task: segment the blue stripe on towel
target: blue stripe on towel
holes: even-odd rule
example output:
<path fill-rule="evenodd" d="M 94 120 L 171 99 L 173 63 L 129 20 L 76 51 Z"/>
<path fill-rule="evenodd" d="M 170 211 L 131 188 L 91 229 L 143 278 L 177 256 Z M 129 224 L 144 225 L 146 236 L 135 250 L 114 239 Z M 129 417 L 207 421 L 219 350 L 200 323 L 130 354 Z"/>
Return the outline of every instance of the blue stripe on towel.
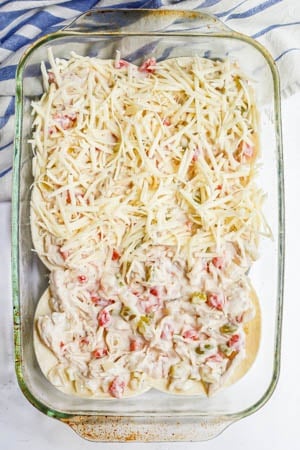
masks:
<path fill-rule="evenodd" d="M 2 45 L 3 48 L 9 50 L 14 51 L 19 48 L 31 42 L 31 39 L 21 35 L 17 34 L 13 34 L 4 41 Z"/>
<path fill-rule="evenodd" d="M 249 0 L 243 0 L 243 1 L 233 7 L 228 10 L 224 11 L 220 13 L 215 13 L 215 16 L 219 18 L 226 16 L 248 1 Z"/>
<path fill-rule="evenodd" d="M 278 62 L 282 57 L 291 52 L 296 51 L 300 51 L 300 48 L 298 47 L 292 47 L 294 48 L 290 48 L 284 51 L 279 55 L 275 58 L 275 62 Z"/>
<path fill-rule="evenodd" d="M 300 25 L 300 21 L 296 22 L 286 23 L 275 24 L 265 28 L 256 33 L 251 36 L 255 39 L 273 30 L 278 28 L 285 27 L 293 25 Z"/>
<path fill-rule="evenodd" d="M 53 15 L 50 13 L 46 11 L 39 11 L 33 15 L 30 19 L 30 24 L 35 26 L 41 29 L 41 30 L 45 30 L 50 26 L 55 24 L 59 22 L 61 22 L 61 17 Z"/>
<path fill-rule="evenodd" d="M 267 0 L 267 1 L 260 4 L 242 13 L 238 13 L 230 15 L 226 20 L 248 18 L 261 12 L 273 6 L 278 3 L 282 2 L 284 0 Z"/>
<path fill-rule="evenodd" d="M 11 65 L 9 66 L 5 66 L 7 67 L 0 68 L 0 80 L 3 81 L 11 79 L 13 79 L 15 75 L 17 65 Z"/>
<path fill-rule="evenodd" d="M 1 117 L 0 118 L 0 129 L 3 128 L 11 117 L 11 115 L 5 115 Z"/>
<path fill-rule="evenodd" d="M 69 2 L 59 4 L 59 6 L 60 6 L 74 10 L 74 12 L 78 11 L 79 12 L 83 12 L 94 7 L 98 2 L 97 0 L 74 0 L 70 1 L 67 1 Z"/>
<path fill-rule="evenodd" d="M 14 11 L 8 12 L 5 11 L 0 13 L 0 30 L 5 28 L 6 27 L 12 22 L 16 19 L 20 17 L 23 13 L 27 12 L 27 10 L 22 10 L 18 11 Z"/>
<path fill-rule="evenodd" d="M 6 109 L 5 114 L 6 115 L 10 115 L 14 114 L 15 110 L 15 104 L 14 97 L 12 97 Z"/>
<path fill-rule="evenodd" d="M 6 149 L 11 145 L 12 145 L 13 141 L 9 142 L 10 143 L 3 145 L 5 146 L 0 147 L 0 152 Z"/>
<path fill-rule="evenodd" d="M 159 0 L 146 0 L 144 1 L 134 1 L 129 3 L 123 2 L 121 2 L 110 7 L 109 8 L 109 9 L 126 8 L 143 8 L 156 9 L 161 7 L 163 3 Z"/>
<path fill-rule="evenodd" d="M 13 25 L 10 21 L 10 23 L 5 23 L 4 29 L 8 27 L 9 29 L 2 38 L 1 41 L 2 44 L 3 42 L 17 31 L 21 29 L 23 25 L 27 24 L 25 23 L 30 23 L 30 19 L 34 14 L 34 10 L 30 11 L 29 10 L 29 15 L 28 13 L 24 14 L 24 17 L 18 23 Z M 0 25 L 0 29 L 1 31 L 1 27 Z M 1 51 L 1 46 L 0 49 Z M 1 17 L 1 13 L 0 15 Z M 11 28 L 10 26 L 11 24 Z"/>
<path fill-rule="evenodd" d="M 12 166 L 10 166 L 10 167 L 1 172 L 0 173 L 0 178 L 4 177 L 4 176 L 12 170 Z"/>

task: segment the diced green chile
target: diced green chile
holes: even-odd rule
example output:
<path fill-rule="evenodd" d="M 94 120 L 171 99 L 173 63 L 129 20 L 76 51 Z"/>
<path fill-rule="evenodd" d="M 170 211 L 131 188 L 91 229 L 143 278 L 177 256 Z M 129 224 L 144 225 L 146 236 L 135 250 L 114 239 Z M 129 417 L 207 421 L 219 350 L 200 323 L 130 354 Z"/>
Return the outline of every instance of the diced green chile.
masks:
<path fill-rule="evenodd" d="M 130 307 L 123 305 L 121 310 L 120 313 L 121 317 L 125 320 L 128 321 L 134 320 L 132 319 L 136 318 L 136 314 L 132 310 Z"/>
<path fill-rule="evenodd" d="M 206 353 L 207 351 L 212 349 L 213 347 L 213 345 L 209 344 L 204 344 L 199 345 L 199 346 L 195 348 L 195 352 L 200 355 L 202 355 Z"/>
<path fill-rule="evenodd" d="M 194 292 L 191 297 L 191 303 L 195 304 L 199 304 L 204 303 L 207 301 L 207 297 L 206 293 L 202 292 Z"/>
<path fill-rule="evenodd" d="M 220 328 L 220 332 L 223 334 L 231 334 L 235 333 L 238 329 L 238 326 L 235 325 L 230 323 L 229 323 L 222 325 Z"/>
<path fill-rule="evenodd" d="M 219 345 L 219 349 L 225 356 L 229 357 L 232 353 L 234 350 L 230 347 L 225 344 L 221 344 Z"/>
<path fill-rule="evenodd" d="M 137 329 L 139 333 L 143 335 L 146 333 L 147 329 L 150 325 L 152 320 L 152 318 L 149 314 L 149 316 L 141 316 L 137 325 Z"/>

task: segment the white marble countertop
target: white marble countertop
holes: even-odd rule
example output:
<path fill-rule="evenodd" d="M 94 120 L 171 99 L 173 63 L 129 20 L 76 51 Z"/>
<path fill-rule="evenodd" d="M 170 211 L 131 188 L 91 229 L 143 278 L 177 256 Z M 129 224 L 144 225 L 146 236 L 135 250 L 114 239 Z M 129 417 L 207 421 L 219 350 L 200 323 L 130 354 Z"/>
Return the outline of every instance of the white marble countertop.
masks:
<path fill-rule="evenodd" d="M 300 126 L 300 93 L 282 102 L 286 196 L 286 269 L 282 357 L 282 368 L 279 382 L 274 394 L 267 404 L 255 414 L 232 425 L 218 437 L 210 441 L 201 443 L 178 443 L 150 444 L 132 443 L 128 444 L 108 443 L 95 444 L 81 439 L 67 426 L 44 415 L 28 403 L 18 387 L 14 371 L 13 356 L 12 309 L 10 271 L 10 203 L 0 203 L 0 297 L 2 306 L 0 316 L 0 450 L 11 448 L 15 450 L 60 450 L 68 448 L 75 450 L 99 447 L 103 449 L 131 449 L 164 450 L 178 450 L 184 447 L 190 450 L 200 449 L 209 450 L 215 449 L 248 450 L 255 448 L 262 450 L 295 450 L 299 448 L 298 422 L 300 398 L 300 365 L 298 360 L 300 337 L 300 300 L 297 282 L 299 278 L 298 255 L 300 251 L 299 231 L 300 227 L 300 147 L 297 130 Z"/>

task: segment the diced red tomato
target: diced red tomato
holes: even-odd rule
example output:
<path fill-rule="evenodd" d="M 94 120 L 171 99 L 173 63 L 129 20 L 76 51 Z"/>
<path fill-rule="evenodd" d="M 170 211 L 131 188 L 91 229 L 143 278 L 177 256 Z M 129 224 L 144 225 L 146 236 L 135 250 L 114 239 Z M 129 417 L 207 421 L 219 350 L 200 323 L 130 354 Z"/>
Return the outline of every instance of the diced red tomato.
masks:
<path fill-rule="evenodd" d="M 199 339 L 202 340 L 206 340 L 210 338 L 210 335 L 204 332 L 201 332 L 199 335 Z"/>
<path fill-rule="evenodd" d="M 194 153 L 192 159 L 193 162 L 197 161 L 201 152 L 201 150 L 198 146 L 196 149 L 195 147 Z"/>
<path fill-rule="evenodd" d="M 114 249 L 113 248 L 112 256 L 112 260 L 114 261 L 118 261 L 120 258 L 120 254 Z"/>
<path fill-rule="evenodd" d="M 224 358 L 223 355 L 218 352 L 214 355 L 209 356 L 206 360 L 207 361 L 218 362 L 222 362 Z"/>
<path fill-rule="evenodd" d="M 161 304 L 161 299 L 159 295 L 159 292 L 157 288 L 151 288 L 149 291 L 150 295 L 146 298 L 140 297 L 139 302 L 141 306 L 147 314 L 150 313 L 157 311 L 160 308 Z"/>
<path fill-rule="evenodd" d="M 98 348 L 100 349 L 95 349 L 92 353 L 93 358 L 98 359 L 99 359 L 107 355 L 108 353 L 108 352 L 107 348 Z"/>
<path fill-rule="evenodd" d="M 216 188 L 216 190 L 222 190 L 222 185 L 218 185 Z"/>
<path fill-rule="evenodd" d="M 163 125 L 168 126 L 172 125 L 171 124 L 171 122 L 169 118 L 165 118 L 163 121 Z"/>
<path fill-rule="evenodd" d="M 194 340 L 199 340 L 199 333 L 194 329 L 188 329 L 190 330 L 186 330 L 182 335 L 183 338 L 186 339 Z"/>
<path fill-rule="evenodd" d="M 207 304 L 211 307 L 220 311 L 222 311 L 224 306 L 225 300 L 223 295 L 222 294 L 214 293 L 210 293 L 207 297 Z"/>
<path fill-rule="evenodd" d="M 241 314 L 235 317 L 235 321 L 238 323 L 241 323 L 243 321 L 244 313 Z"/>
<path fill-rule="evenodd" d="M 99 326 L 108 327 L 111 321 L 111 316 L 108 310 L 103 309 L 103 310 L 99 312 L 97 317 Z"/>
<path fill-rule="evenodd" d="M 145 302 L 145 308 L 144 308 L 146 313 L 149 314 L 158 310 L 160 306 L 160 302 L 157 298 L 157 300 L 153 302 Z"/>
<path fill-rule="evenodd" d="M 70 204 L 71 202 L 71 196 L 69 190 L 67 190 L 66 195 L 66 203 Z"/>
<path fill-rule="evenodd" d="M 130 351 L 135 351 L 139 350 L 139 348 L 138 341 L 134 339 L 130 340 Z"/>
<path fill-rule="evenodd" d="M 213 265 L 217 268 L 221 270 L 223 269 L 225 264 L 223 263 L 225 263 L 224 258 L 220 257 L 214 257 L 212 260 Z"/>
<path fill-rule="evenodd" d="M 153 288 L 155 287 L 149 289 L 151 290 L 149 291 L 151 295 L 156 296 L 158 296 L 158 292 L 157 288 Z"/>
<path fill-rule="evenodd" d="M 57 127 L 56 126 L 53 126 L 49 127 L 48 131 L 50 136 L 55 132 L 57 131 Z"/>
<path fill-rule="evenodd" d="M 133 338 L 134 339 L 130 339 L 130 351 L 137 351 L 142 349 L 144 345 L 144 343 L 141 339 L 137 339 Z"/>
<path fill-rule="evenodd" d="M 100 298 L 99 302 L 98 300 L 98 305 L 102 306 L 104 309 L 107 305 L 108 306 L 112 304 L 115 303 L 115 300 L 111 299 Z"/>
<path fill-rule="evenodd" d="M 156 69 L 156 59 L 152 57 L 144 61 L 141 65 L 138 70 L 141 72 L 154 73 Z"/>
<path fill-rule="evenodd" d="M 101 299 L 101 298 L 98 294 L 94 293 L 91 293 L 91 300 L 94 304 L 98 305 L 100 303 Z"/>
<path fill-rule="evenodd" d="M 71 128 L 76 120 L 76 114 L 71 113 L 67 114 L 60 113 L 56 113 L 53 118 L 60 127 L 64 130 Z"/>
<path fill-rule="evenodd" d="M 112 299 L 106 299 L 102 297 L 96 293 L 91 293 L 91 300 L 96 306 L 100 306 L 100 307 L 104 308 L 116 302 Z"/>
<path fill-rule="evenodd" d="M 115 377 L 111 383 L 110 382 L 109 391 L 110 395 L 116 398 L 120 398 L 123 396 L 125 388 L 125 381 L 120 378 L 121 377 Z"/>
<path fill-rule="evenodd" d="M 243 141 L 242 148 L 242 155 L 246 157 L 247 159 L 251 159 L 253 157 L 254 153 L 254 147 Z"/>
<path fill-rule="evenodd" d="M 58 250 L 64 261 L 68 258 L 69 254 L 69 252 L 67 251 L 63 251 L 60 247 L 59 250 Z"/>
<path fill-rule="evenodd" d="M 75 195 L 76 198 L 79 199 L 83 199 L 84 197 L 84 196 L 81 192 L 77 192 Z"/>
<path fill-rule="evenodd" d="M 82 284 L 87 282 L 87 277 L 84 275 L 79 275 L 77 278 L 80 283 L 82 283 Z"/>
<path fill-rule="evenodd" d="M 48 74 L 48 80 L 49 84 L 54 83 L 56 83 L 56 79 L 54 73 L 51 71 L 49 71 Z"/>
<path fill-rule="evenodd" d="M 124 67 L 128 67 L 129 65 L 129 64 L 126 60 L 120 59 L 120 60 L 115 62 L 115 67 L 116 69 L 120 69 Z"/>
<path fill-rule="evenodd" d="M 227 343 L 227 344 L 229 347 L 233 347 L 236 346 L 237 343 L 239 343 L 240 337 L 238 334 L 235 334 L 231 336 Z"/>
<path fill-rule="evenodd" d="M 161 339 L 169 340 L 173 337 L 174 331 L 174 330 L 171 324 L 167 323 L 165 323 L 162 329 L 160 337 L 161 337 Z"/>
<path fill-rule="evenodd" d="M 193 223 L 192 221 L 188 220 L 185 222 L 186 228 L 187 226 L 188 231 L 192 231 Z"/>
<path fill-rule="evenodd" d="M 60 348 L 63 348 L 65 346 L 64 342 L 61 341 L 60 344 Z"/>

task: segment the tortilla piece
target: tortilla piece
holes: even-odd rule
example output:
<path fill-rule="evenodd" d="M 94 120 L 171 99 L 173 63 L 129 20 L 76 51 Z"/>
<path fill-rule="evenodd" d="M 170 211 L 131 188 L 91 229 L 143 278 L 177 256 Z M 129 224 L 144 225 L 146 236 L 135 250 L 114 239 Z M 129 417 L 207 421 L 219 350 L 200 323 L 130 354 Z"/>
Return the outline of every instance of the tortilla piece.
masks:
<path fill-rule="evenodd" d="M 151 383 L 153 387 L 157 390 L 168 394 L 182 396 L 207 397 L 207 393 L 204 386 L 202 382 L 200 381 L 189 380 L 189 388 L 185 390 L 181 390 L 171 389 L 169 387 L 170 382 L 168 378 L 163 379 L 151 379 Z"/>
<path fill-rule="evenodd" d="M 252 290 L 251 294 L 252 300 L 255 310 L 255 317 L 244 325 L 244 330 L 246 337 L 246 357 L 240 362 L 238 366 L 234 372 L 230 373 L 228 379 L 224 380 L 224 387 L 230 386 L 236 382 L 240 379 L 246 374 L 253 364 L 256 358 L 259 349 L 261 334 L 261 311 L 259 301 L 256 293 L 252 285 Z"/>
<path fill-rule="evenodd" d="M 153 388 L 166 393 L 174 395 L 183 395 L 204 397 L 212 395 L 221 388 L 228 387 L 243 377 L 248 371 L 254 362 L 259 348 L 261 332 L 261 313 L 258 298 L 252 287 L 252 299 L 256 313 L 254 318 L 244 325 L 244 329 L 246 337 L 246 357 L 241 360 L 236 356 L 227 370 L 221 378 L 220 383 L 216 384 L 211 384 L 190 380 L 190 386 L 187 390 L 181 391 L 174 390 L 169 388 L 170 383 L 169 379 L 156 379 L 148 378 L 142 389 L 134 390 L 127 388 L 124 393 L 123 398 L 139 395 Z M 49 303 L 50 297 L 49 287 L 41 297 L 35 312 L 34 341 L 34 347 L 37 359 L 41 369 L 46 378 L 49 379 L 49 372 L 57 365 L 58 361 L 54 354 L 42 341 L 39 335 L 36 325 L 37 318 L 41 316 L 50 314 L 52 311 Z M 65 393 L 71 395 L 79 396 L 83 398 L 104 399 L 113 399 L 109 394 L 103 393 L 92 394 L 87 390 L 79 393 L 76 391 L 72 381 L 70 381 L 63 385 L 55 385 L 56 388 Z"/>
<path fill-rule="evenodd" d="M 33 339 L 35 354 L 41 370 L 46 378 L 58 389 L 66 394 L 89 399 L 115 399 L 110 394 L 99 392 L 96 394 L 91 393 L 88 389 L 80 391 L 80 393 L 76 390 L 72 381 L 67 379 L 65 384 L 54 385 L 49 379 L 49 373 L 58 364 L 58 360 L 52 351 L 45 345 L 41 339 L 38 331 L 36 322 L 38 317 L 51 314 L 52 310 L 50 306 L 50 289 L 48 288 L 43 294 L 39 301 L 35 312 L 34 325 Z M 142 388 L 135 390 L 126 387 L 122 398 L 127 398 L 139 395 L 151 389 L 151 386 L 146 379 Z"/>
<path fill-rule="evenodd" d="M 152 378 L 152 386 L 158 390 L 167 393 L 175 395 L 190 395 L 202 397 L 206 396 L 210 396 L 217 392 L 221 388 L 228 387 L 236 382 L 246 374 L 254 362 L 258 352 L 261 334 L 261 312 L 258 298 L 253 287 L 252 288 L 251 296 L 255 311 L 255 317 L 244 325 L 244 329 L 246 340 L 246 355 L 244 359 L 239 359 L 239 354 L 232 360 L 230 365 L 227 370 L 222 376 L 219 383 L 213 384 L 200 381 L 194 381 L 190 380 L 190 388 L 183 391 L 174 390 L 169 388 L 170 381 L 168 378 L 156 380 Z"/>

